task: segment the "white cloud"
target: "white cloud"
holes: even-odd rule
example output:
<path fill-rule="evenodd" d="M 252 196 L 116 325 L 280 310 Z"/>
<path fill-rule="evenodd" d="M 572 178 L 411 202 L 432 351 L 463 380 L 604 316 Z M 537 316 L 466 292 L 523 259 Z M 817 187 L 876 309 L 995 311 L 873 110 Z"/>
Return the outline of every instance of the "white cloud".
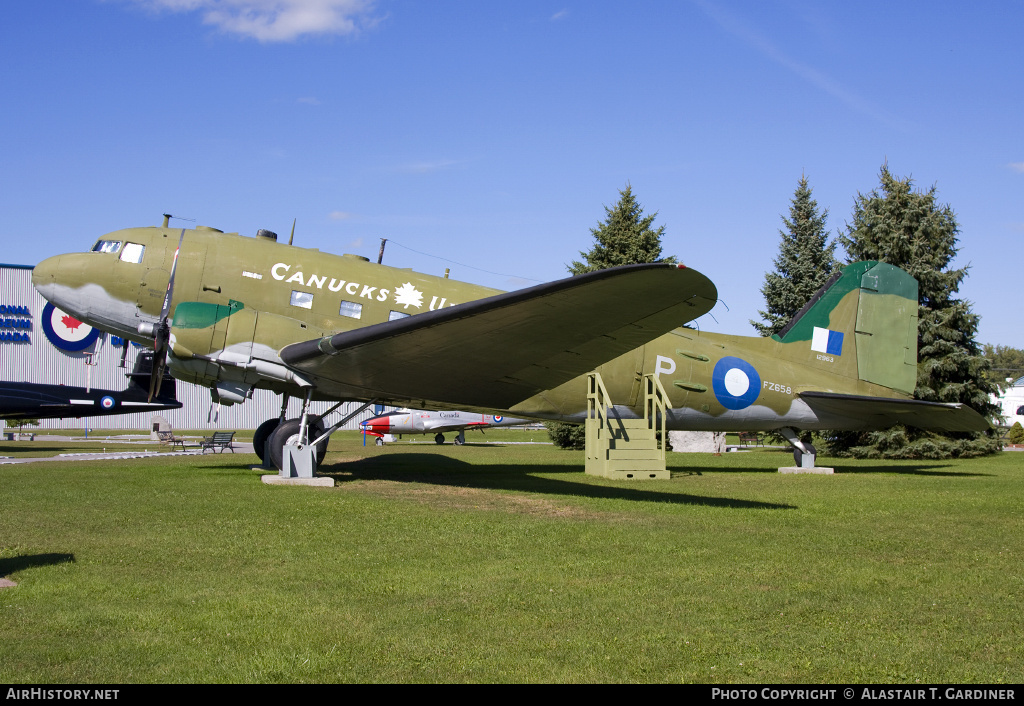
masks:
<path fill-rule="evenodd" d="M 187 12 L 200 12 L 204 24 L 211 25 L 226 33 L 257 39 L 262 42 L 288 42 L 307 35 L 350 35 L 379 21 L 371 15 L 374 0 L 130 0 L 137 4 L 156 11 Z"/>
<path fill-rule="evenodd" d="M 1024 162 L 1017 162 L 1008 164 L 1009 168 L 1019 173 L 1024 173 Z"/>
<path fill-rule="evenodd" d="M 321 103 L 317 98 L 313 97 L 300 97 L 297 102 L 308 105 L 317 106 L 321 104 Z"/>
<path fill-rule="evenodd" d="M 565 9 L 555 13 L 550 19 L 552 21 L 557 21 L 565 18 L 569 16 L 569 10 Z"/>
<path fill-rule="evenodd" d="M 329 219 L 337 221 L 347 220 L 352 218 L 352 214 L 348 212 L 340 211 L 332 211 L 329 215 Z"/>

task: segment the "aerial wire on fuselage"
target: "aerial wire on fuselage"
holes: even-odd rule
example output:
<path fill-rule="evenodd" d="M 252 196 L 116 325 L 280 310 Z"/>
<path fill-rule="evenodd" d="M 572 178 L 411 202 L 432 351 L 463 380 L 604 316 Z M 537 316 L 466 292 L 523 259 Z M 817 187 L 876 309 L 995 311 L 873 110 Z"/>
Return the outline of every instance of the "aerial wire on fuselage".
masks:
<path fill-rule="evenodd" d="M 446 258 L 419 251 L 404 245 L 392 239 L 382 239 L 417 254 L 451 263 L 460 266 L 497 276 L 522 279 L 528 281 L 541 283 L 545 281 L 537 279 L 504 273 L 495 272 L 468 265 Z M 383 250 L 383 242 L 382 244 L 382 252 Z"/>

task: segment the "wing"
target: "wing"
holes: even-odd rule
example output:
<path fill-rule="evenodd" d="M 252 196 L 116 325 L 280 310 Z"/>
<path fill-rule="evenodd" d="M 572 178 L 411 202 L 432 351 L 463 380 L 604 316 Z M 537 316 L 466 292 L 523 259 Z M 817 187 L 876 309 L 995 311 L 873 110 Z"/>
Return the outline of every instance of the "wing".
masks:
<path fill-rule="evenodd" d="M 506 409 L 538 392 L 555 387 L 708 312 L 718 299 L 715 287 L 702 273 L 681 266 L 658 263 L 626 266 L 590 273 L 322 338 L 286 346 L 279 355 L 290 366 L 315 379 L 318 392 L 339 399 L 390 399 L 416 406 L 470 406 L 489 409 Z"/>
<path fill-rule="evenodd" d="M 971 408 L 962 404 L 858 396 L 812 391 L 798 393 L 820 419 L 840 418 L 845 424 L 837 424 L 835 428 L 852 429 L 881 429 L 901 424 L 935 432 L 984 431 L 990 427 L 988 420 Z"/>

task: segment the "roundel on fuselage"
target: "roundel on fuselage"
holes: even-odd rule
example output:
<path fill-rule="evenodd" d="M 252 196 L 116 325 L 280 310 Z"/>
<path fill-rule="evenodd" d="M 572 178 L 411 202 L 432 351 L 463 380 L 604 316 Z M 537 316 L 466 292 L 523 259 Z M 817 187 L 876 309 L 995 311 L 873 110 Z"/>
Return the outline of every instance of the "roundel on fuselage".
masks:
<path fill-rule="evenodd" d="M 739 410 L 750 406 L 758 397 L 761 387 L 761 379 L 755 368 L 746 361 L 738 357 L 728 356 L 719 360 L 714 367 L 712 375 L 712 385 L 715 396 L 724 407 L 731 410 Z"/>

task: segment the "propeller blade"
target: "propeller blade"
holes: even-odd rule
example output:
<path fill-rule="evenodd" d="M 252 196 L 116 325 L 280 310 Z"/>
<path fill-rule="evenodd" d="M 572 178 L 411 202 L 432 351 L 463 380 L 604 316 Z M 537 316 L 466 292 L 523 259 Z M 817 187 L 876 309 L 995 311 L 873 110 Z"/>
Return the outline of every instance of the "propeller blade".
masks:
<path fill-rule="evenodd" d="M 153 398 L 158 394 L 162 384 L 163 375 L 166 365 L 166 356 L 169 345 L 170 328 L 165 319 L 160 321 L 157 325 L 154 337 L 154 347 L 153 362 L 150 380 L 148 401 L 152 402 Z"/>
<path fill-rule="evenodd" d="M 160 319 L 163 323 L 168 317 L 171 304 L 174 281 L 178 259 L 185 232 L 185 229 L 183 228 L 180 235 L 178 247 L 176 248 L 172 262 L 167 289 L 161 311 Z"/>
<path fill-rule="evenodd" d="M 177 263 L 185 232 L 183 227 L 179 240 L 179 244 L 175 251 L 170 271 L 168 284 L 161 310 L 160 318 L 156 325 L 154 333 L 154 344 L 153 367 L 150 381 L 148 401 L 152 402 L 153 398 L 160 390 L 166 363 L 166 357 L 169 345 L 170 327 L 168 319 L 172 302 L 174 281 Z"/>

